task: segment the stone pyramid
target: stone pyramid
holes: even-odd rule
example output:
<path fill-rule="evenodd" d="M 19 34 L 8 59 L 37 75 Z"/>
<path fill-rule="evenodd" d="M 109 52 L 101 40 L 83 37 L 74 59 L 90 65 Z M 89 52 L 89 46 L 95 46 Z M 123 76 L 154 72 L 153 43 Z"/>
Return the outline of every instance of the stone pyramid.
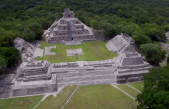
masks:
<path fill-rule="evenodd" d="M 74 41 L 82 41 L 95 40 L 95 37 L 91 29 L 83 23 L 77 18 L 75 18 L 74 12 L 69 10 L 69 8 L 65 8 L 67 9 L 64 9 L 63 17 L 59 20 L 54 22 L 51 26 L 44 34 L 44 35 L 46 39 L 47 43 L 61 43 L 73 41 L 75 44 L 76 42 Z"/>

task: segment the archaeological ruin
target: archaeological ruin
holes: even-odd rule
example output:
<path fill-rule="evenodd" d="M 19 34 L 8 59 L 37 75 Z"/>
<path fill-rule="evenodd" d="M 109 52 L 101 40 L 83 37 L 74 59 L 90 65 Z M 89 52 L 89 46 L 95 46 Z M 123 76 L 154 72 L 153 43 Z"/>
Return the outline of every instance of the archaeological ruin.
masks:
<path fill-rule="evenodd" d="M 22 39 L 18 37 L 14 40 L 15 49 L 16 48 L 17 48 L 21 54 L 22 56 L 22 61 L 24 62 L 28 62 L 35 61 L 35 58 L 40 57 L 44 56 L 43 55 L 43 50 L 39 48 L 39 45 L 38 44 L 34 45 L 30 43 L 29 43 Z"/>
<path fill-rule="evenodd" d="M 56 53 L 51 51 L 51 49 L 57 49 L 57 46 L 46 46 L 45 51 L 39 48 L 40 47 L 40 43 L 33 44 L 29 43 L 24 40 L 20 38 L 16 38 L 14 41 L 15 47 L 18 49 L 22 56 L 22 62 L 15 73 L 16 74 L 12 74 L 4 75 L 0 76 L 0 98 L 7 98 L 21 96 L 41 94 L 45 93 L 56 92 L 58 88 L 63 85 L 82 85 L 105 84 L 109 84 L 116 83 L 121 84 L 131 82 L 141 81 L 144 74 L 148 73 L 148 69 L 151 68 L 151 65 L 143 60 L 142 56 L 136 51 L 135 46 L 135 41 L 131 37 L 126 34 L 122 34 L 116 36 L 112 39 L 107 42 L 106 47 L 109 51 L 118 53 L 118 57 L 114 57 L 113 59 L 109 59 L 100 61 L 81 61 L 71 62 L 55 63 L 51 64 L 50 62 L 46 61 L 36 61 L 36 57 L 42 57 L 44 53 L 44 55 L 56 55 Z M 63 16 L 60 20 L 56 20 L 48 30 L 44 34 L 47 43 L 51 44 L 52 43 L 61 43 L 65 45 L 75 45 L 82 44 L 83 41 L 90 41 L 97 40 L 92 30 L 75 17 L 74 12 L 66 8 L 64 11 Z M 68 49 L 64 52 L 67 52 L 67 56 L 84 55 L 83 50 L 80 48 L 76 49 Z M 168 35 L 168 33 L 165 34 Z"/>
<path fill-rule="evenodd" d="M 62 43 L 66 45 L 76 45 L 80 44 L 84 41 L 96 40 L 91 28 L 90 28 L 83 23 L 77 18 L 75 18 L 75 16 L 74 12 L 69 10 L 69 8 L 66 8 L 64 11 L 63 16 L 60 20 L 56 20 L 51 26 L 44 34 L 45 40 L 46 38 L 47 43 Z"/>
<path fill-rule="evenodd" d="M 4 75 L 0 76 L 0 98 L 6 98 L 19 96 L 32 95 L 41 94 L 45 93 L 56 92 L 58 88 L 63 85 L 82 85 L 105 84 L 110 84 L 114 83 L 121 84 L 131 82 L 141 81 L 144 74 L 148 73 L 148 69 L 151 68 L 150 64 L 144 61 L 141 55 L 136 51 L 134 47 L 135 41 L 131 37 L 126 34 L 121 34 L 108 41 L 106 45 L 105 45 L 109 51 L 116 52 L 119 56 L 112 59 L 110 59 L 99 61 L 80 61 L 72 62 L 56 63 L 52 64 L 47 61 L 36 61 L 36 57 L 43 55 L 43 50 L 39 49 L 38 46 L 33 45 L 27 42 L 20 38 L 17 38 L 14 40 L 15 46 L 21 53 L 23 57 L 22 58 L 22 63 L 18 68 L 15 74 Z M 76 52 L 79 55 L 83 55 L 83 52 L 81 48 L 77 49 L 67 50 L 67 55 L 72 56 L 70 55 L 75 55 Z M 49 55 L 53 55 L 55 54 L 50 52 L 50 49 L 57 49 L 57 46 L 49 46 L 45 48 L 45 54 Z M 65 18 L 69 17 L 65 12 L 64 16 Z M 70 11 L 71 17 L 75 15 Z M 67 9 L 64 11 L 69 12 Z"/>

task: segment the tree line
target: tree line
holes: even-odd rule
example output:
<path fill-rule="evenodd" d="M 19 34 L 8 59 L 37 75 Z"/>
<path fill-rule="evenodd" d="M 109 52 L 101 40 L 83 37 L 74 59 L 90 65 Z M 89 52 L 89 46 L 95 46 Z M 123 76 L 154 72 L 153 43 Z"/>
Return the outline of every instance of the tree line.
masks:
<path fill-rule="evenodd" d="M 3 47 L 9 48 L 14 46 L 13 41 L 16 37 L 20 37 L 26 40 L 26 41 L 33 42 L 42 38 L 43 30 L 47 29 L 53 23 L 55 19 L 58 19 L 62 17 L 64 8 L 69 8 L 74 11 L 76 15 L 81 21 L 87 25 L 92 27 L 97 30 L 101 30 L 108 38 L 112 38 L 116 35 L 122 33 L 126 33 L 132 37 L 136 42 L 142 53 L 147 59 L 150 63 L 157 64 L 165 57 L 165 53 L 159 45 L 159 42 L 165 42 L 166 39 L 165 34 L 166 31 L 169 31 L 169 18 L 168 20 L 169 14 L 168 12 L 169 8 L 169 0 L 150 0 L 152 1 L 146 0 L 87 0 L 83 1 L 77 0 L 24 0 L 26 1 L 20 0 L 1 0 L 0 3 L 0 48 L 5 48 Z M 11 66 L 8 60 L 3 53 L 0 53 L 0 59 L 6 60 L 6 65 Z M 148 49 L 148 45 L 152 47 L 152 49 Z"/>
<path fill-rule="evenodd" d="M 137 109 L 169 109 L 169 77 L 169 57 L 168 60 L 168 65 L 164 67 L 160 68 L 158 68 L 150 69 L 148 74 L 144 75 L 143 79 L 144 81 L 144 88 L 141 94 L 138 95 L 136 101 L 138 101 L 139 105 L 138 105 Z"/>
<path fill-rule="evenodd" d="M 26 40 L 26 41 L 33 42 L 42 38 L 43 30 L 47 29 L 53 23 L 55 19 L 58 19 L 62 17 L 64 8 L 69 8 L 74 11 L 76 15 L 82 22 L 91 27 L 97 30 L 101 30 L 108 38 L 112 38 L 116 35 L 122 33 L 126 33 L 132 37 L 135 41 L 141 52 L 147 59 L 150 63 L 157 64 L 162 61 L 165 56 L 165 53 L 160 46 L 159 42 L 165 42 L 166 38 L 165 36 L 165 32 L 169 31 L 169 0 L 84 0 L 86 1 L 78 0 L 14 0 L 1 0 L 0 3 L 0 73 L 2 73 L 3 69 L 7 67 L 11 67 L 16 65 L 21 58 L 21 56 L 19 52 L 14 46 L 13 40 L 17 37 L 20 37 Z M 161 68 L 157 69 L 151 69 L 149 74 L 144 76 L 144 89 L 142 93 L 138 95 L 137 100 L 139 102 L 138 109 L 169 109 L 169 83 L 168 79 L 169 77 L 169 66 Z"/>

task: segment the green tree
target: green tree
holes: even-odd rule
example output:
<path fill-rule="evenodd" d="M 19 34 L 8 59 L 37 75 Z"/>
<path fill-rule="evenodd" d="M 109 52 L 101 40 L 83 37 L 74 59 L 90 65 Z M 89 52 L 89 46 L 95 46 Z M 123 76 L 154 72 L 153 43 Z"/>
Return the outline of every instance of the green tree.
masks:
<path fill-rule="evenodd" d="M 28 27 L 29 27 L 29 29 L 35 33 L 35 38 L 36 40 L 40 40 L 43 32 L 42 27 L 39 23 L 35 22 L 31 23 L 30 23 Z"/>
<path fill-rule="evenodd" d="M 167 65 L 169 65 L 169 55 L 167 58 Z"/>
<path fill-rule="evenodd" d="M 142 92 L 142 93 L 137 96 L 137 100 L 139 104 L 137 108 L 138 109 L 168 109 L 169 107 L 169 78 L 169 66 L 168 66 L 161 68 L 157 69 L 155 68 L 150 70 L 148 74 L 144 75 L 143 79 L 144 81 L 144 88 Z"/>
<path fill-rule="evenodd" d="M 150 43 L 146 43 L 148 44 L 144 44 L 140 46 L 140 49 L 142 53 L 150 63 L 157 64 L 162 61 L 165 57 L 165 51 L 163 50 L 162 49 L 159 45 Z"/>
<path fill-rule="evenodd" d="M 143 44 L 150 43 L 152 42 L 150 38 L 146 35 L 145 34 L 143 31 L 139 30 L 137 31 L 136 31 L 132 34 L 132 38 L 135 40 L 136 44 L 140 45 L 139 46 Z"/>
<path fill-rule="evenodd" d="M 0 55 L 0 69 L 4 69 L 2 68 L 6 67 L 7 63 L 5 59 L 4 59 L 2 55 Z"/>
<path fill-rule="evenodd" d="M 102 29 L 102 24 L 99 22 L 95 20 L 93 20 L 90 22 L 90 26 L 91 25 L 93 29 L 100 30 Z"/>
<path fill-rule="evenodd" d="M 122 33 L 126 33 L 131 36 L 135 31 L 139 29 L 139 26 L 136 24 L 132 24 L 124 26 L 121 30 Z"/>
<path fill-rule="evenodd" d="M 153 27 L 151 28 L 149 28 L 147 32 L 147 35 L 150 36 L 151 39 L 154 40 L 161 41 L 159 40 L 164 40 L 165 38 L 165 32 L 164 32 L 157 28 Z"/>
<path fill-rule="evenodd" d="M 9 67 L 13 66 L 18 63 L 18 62 L 21 58 L 21 55 L 17 49 L 13 47 L 8 47 L 10 48 L 4 47 L 0 47 L 0 55 L 2 55 L 7 62 L 7 67 Z"/>

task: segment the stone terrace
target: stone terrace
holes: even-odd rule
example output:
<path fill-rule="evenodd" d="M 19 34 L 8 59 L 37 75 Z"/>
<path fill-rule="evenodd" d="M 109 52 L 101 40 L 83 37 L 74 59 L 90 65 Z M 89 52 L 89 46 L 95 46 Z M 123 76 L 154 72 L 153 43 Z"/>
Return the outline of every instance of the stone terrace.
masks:
<path fill-rule="evenodd" d="M 55 52 L 51 52 L 51 49 L 56 49 L 56 46 L 49 46 L 45 47 L 45 55 L 55 55 L 56 53 Z"/>

